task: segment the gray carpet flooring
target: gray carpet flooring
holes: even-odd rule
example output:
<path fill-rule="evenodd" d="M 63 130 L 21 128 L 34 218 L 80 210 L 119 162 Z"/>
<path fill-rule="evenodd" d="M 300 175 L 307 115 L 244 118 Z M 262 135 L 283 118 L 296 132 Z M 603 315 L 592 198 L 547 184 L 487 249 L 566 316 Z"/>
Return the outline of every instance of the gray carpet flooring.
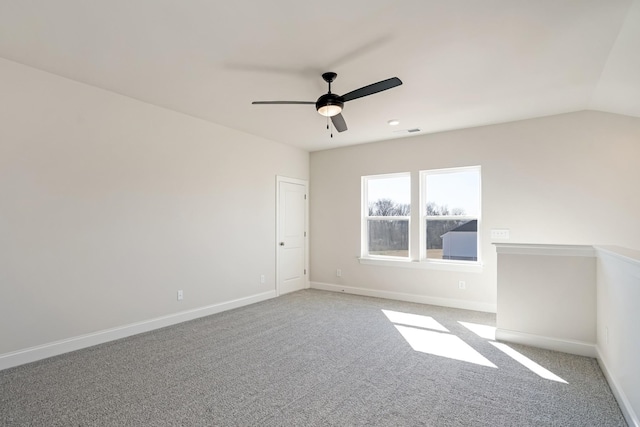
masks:
<path fill-rule="evenodd" d="M 484 313 L 304 289 L 272 300 L 9 369 L 0 372 L 0 425 L 5 426 L 620 426 L 626 425 L 596 360 L 518 345 L 508 345 L 566 382 L 545 379 L 496 347 L 490 339 L 476 334 L 459 322 L 495 326 L 495 315 Z M 460 348 L 469 350 L 494 366 L 459 359 Z M 455 343 L 448 351 L 446 342 Z"/>

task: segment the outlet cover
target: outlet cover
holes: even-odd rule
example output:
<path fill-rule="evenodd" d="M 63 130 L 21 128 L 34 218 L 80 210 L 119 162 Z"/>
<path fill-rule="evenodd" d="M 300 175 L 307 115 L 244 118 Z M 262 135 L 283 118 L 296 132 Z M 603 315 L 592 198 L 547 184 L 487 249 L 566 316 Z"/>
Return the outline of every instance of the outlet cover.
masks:
<path fill-rule="evenodd" d="M 177 293 L 177 299 L 178 301 L 182 301 L 183 299 L 183 290 L 178 290 Z"/>
<path fill-rule="evenodd" d="M 510 238 L 510 230 L 508 229 L 492 229 L 491 232 L 491 239 L 501 239 L 506 240 Z"/>

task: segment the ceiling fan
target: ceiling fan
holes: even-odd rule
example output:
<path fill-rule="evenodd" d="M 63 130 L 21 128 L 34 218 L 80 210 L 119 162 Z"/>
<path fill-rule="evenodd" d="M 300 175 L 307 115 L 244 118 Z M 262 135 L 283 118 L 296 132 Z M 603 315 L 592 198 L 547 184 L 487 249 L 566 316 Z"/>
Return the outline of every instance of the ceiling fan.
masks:
<path fill-rule="evenodd" d="M 331 92 L 331 84 L 338 75 L 333 72 L 327 72 L 322 74 L 322 78 L 328 83 L 328 93 L 320 96 L 316 102 L 310 101 L 255 101 L 251 104 L 315 104 L 317 112 L 326 117 L 331 117 L 332 122 L 337 131 L 342 132 L 347 130 L 347 125 L 341 113 L 346 102 L 383 91 L 401 85 L 402 81 L 398 78 L 394 77 L 356 89 L 341 96 Z"/>

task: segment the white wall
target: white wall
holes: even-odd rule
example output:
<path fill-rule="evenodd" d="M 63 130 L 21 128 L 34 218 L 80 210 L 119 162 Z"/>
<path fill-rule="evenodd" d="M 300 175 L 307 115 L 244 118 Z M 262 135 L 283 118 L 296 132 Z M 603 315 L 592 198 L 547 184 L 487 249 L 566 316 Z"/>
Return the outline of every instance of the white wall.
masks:
<path fill-rule="evenodd" d="M 526 344 L 544 348 L 592 357 L 596 357 L 596 261 L 594 248 L 589 246 L 504 244 L 496 244 L 498 257 L 496 339 Z"/>
<path fill-rule="evenodd" d="M 276 174 L 308 180 L 308 152 L 282 145 L 0 59 L 0 355 L 64 339 L 205 306 L 272 292 L 275 287 L 275 190 Z M 184 289 L 184 301 L 176 302 L 176 290 Z M 266 274 L 266 284 L 260 284 L 260 274 Z"/>
<path fill-rule="evenodd" d="M 640 156 L 640 119 L 591 111 L 581 112 L 470 129 L 316 152 L 311 154 L 311 274 L 312 286 L 388 296 L 398 296 L 462 307 L 496 310 L 496 253 L 488 237 L 491 228 L 510 228 L 510 242 L 578 244 L 612 244 L 635 249 L 640 249 L 640 198 L 636 197 L 640 174 L 637 160 Z M 364 175 L 409 171 L 412 175 L 412 188 L 417 200 L 418 170 L 466 166 L 482 166 L 482 220 L 479 231 L 484 268 L 481 273 L 423 270 L 359 264 L 357 258 L 360 253 L 360 177 Z M 466 290 L 458 290 L 458 280 L 466 280 Z M 336 277 L 336 268 L 342 269 L 342 277 Z"/>
<path fill-rule="evenodd" d="M 630 426 L 640 426 L 640 354 L 640 333 L 638 329 L 640 318 L 638 307 L 640 300 L 640 252 L 617 247 L 596 247 L 597 255 L 597 296 L 598 300 L 597 315 L 597 344 L 599 360 L 608 381 L 621 406 Z"/>

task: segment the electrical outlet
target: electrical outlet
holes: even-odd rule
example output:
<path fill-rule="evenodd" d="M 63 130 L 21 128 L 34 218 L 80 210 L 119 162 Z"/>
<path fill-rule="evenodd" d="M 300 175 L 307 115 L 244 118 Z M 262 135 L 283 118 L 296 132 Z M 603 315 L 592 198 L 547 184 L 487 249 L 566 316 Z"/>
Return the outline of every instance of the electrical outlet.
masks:
<path fill-rule="evenodd" d="M 178 301 L 182 301 L 183 299 L 183 290 L 178 290 L 177 293 L 177 299 Z"/>
<path fill-rule="evenodd" d="M 341 277 L 342 275 L 341 269 L 337 269 L 336 271 L 336 275 L 337 277 Z"/>
<path fill-rule="evenodd" d="M 506 240 L 510 238 L 510 236 L 509 229 L 492 229 L 491 232 L 491 239 L 502 239 Z"/>
<path fill-rule="evenodd" d="M 260 283 L 263 284 L 265 283 L 266 279 L 265 275 L 264 274 L 260 276 Z"/>
<path fill-rule="evenodd" d="M 460 290 L 465 290 L 466 288 L 466 282 L 464 281 L 459 281 L 459 284 L 458 285 Z"/>

